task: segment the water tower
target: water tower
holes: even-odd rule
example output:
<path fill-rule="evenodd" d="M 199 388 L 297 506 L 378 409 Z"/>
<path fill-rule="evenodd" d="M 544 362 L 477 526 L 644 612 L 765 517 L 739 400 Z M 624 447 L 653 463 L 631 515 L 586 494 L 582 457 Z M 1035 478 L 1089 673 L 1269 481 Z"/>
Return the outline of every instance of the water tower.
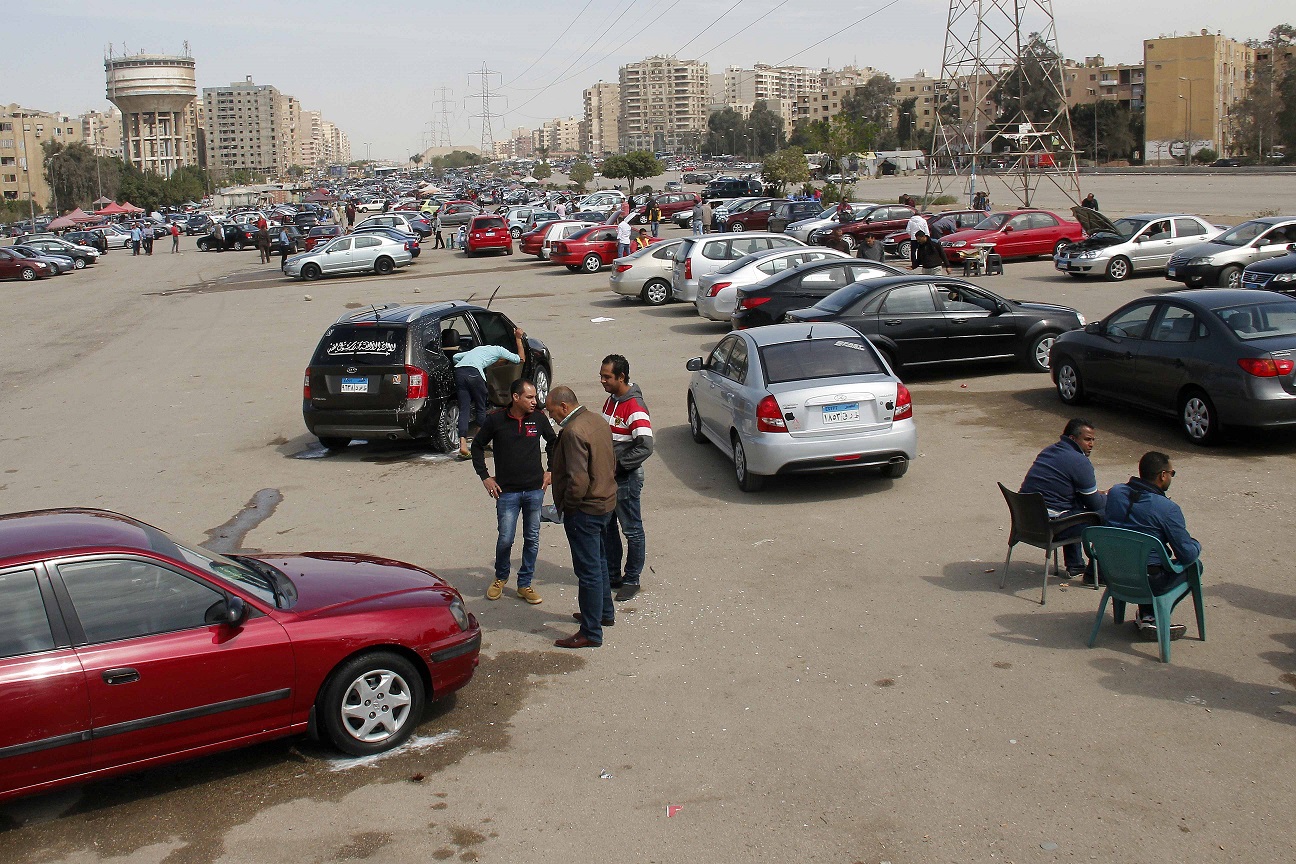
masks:
<path fill-rule="evenodd" d="M 179 56 L 143 54 L 115 58 L 111 53 L 105 59 L 107 99 L 122 112 L 124 159 L 144 171 L 152 171 L 166 178 L 181 166 L 198 164 L 198 158 L 195 61 L 189 55 Z"/>

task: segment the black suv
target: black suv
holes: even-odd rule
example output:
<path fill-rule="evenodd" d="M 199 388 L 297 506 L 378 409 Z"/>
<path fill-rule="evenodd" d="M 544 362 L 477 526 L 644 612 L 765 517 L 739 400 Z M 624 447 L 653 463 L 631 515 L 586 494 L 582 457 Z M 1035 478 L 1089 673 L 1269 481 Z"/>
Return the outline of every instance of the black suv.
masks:
<path fill-rule="evenodd" d="M 459 448 L 458 423 L 459 412 L 452 368 L 453 354 L 490 343 L 515 352 L 514 322 L 501 313 L 459 300 L 423 305 L 388 304 L 346 314 L 324 333 L 304 374 L 303 413 L 306 427 L 328 450 L 343 450 L 353 439 L 430 440 L 436 449 L 448 453 Z M 528 336 L 523 364 L 498 364 L 487 369 L 489 399 L 497 406 L 509 405 L 511 382 L 524 375 L 535 383 L 542 405 L 552 379 L 552 356 L 543 342 Z"/>
<path fill-rule="evenodd" d="M 728 199 L 761 195 L 763 191 L 763 186 L 759 181 L 752 179 L 721 178 L 709 182 L 701 196 L 705 199 Z"/>
<path fill-rule="evenodd" d="M 788 224 L 817 217 L 826 209 L 826 205 L 812 200 L 803 201 L 786 201 L 775 204 L 773 211 L 769 219 L 766 231 L 777 233 L 783 233 Z"/>
<path fill-rule="evenodd" d="M 223 222 L 220 226 L 220 232 L 218 236 L 214 225 L 210 233 L 200 238 L 196 244 L 199 251 L 223 251 L 231 249 L 238 251 L 255 248 L 255 228 L 250 229 L 240 226 Z"/>

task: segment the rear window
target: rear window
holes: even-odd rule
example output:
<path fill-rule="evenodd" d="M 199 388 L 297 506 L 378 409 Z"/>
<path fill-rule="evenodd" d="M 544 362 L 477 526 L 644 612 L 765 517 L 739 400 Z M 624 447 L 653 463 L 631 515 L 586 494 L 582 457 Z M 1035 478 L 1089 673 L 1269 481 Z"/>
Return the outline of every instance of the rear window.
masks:
<path fill-rule="evenodd" d="M 503 219 L 493 217 L 491 218 L 474 220 L 474 228 L 478 230 L 496 229 L 504 227 Z"/>
<path fill-rule="evenodd" d="M 1296 303 L 1282 302 L 1257 304 L 1222 308 L 1212 310 L 1238 338 L 1245 341 L 1274 337 L 1287 337 L 1296 335 Z"/>
<path fill-rule="evenodd" d="M 800 340 L 793 342 L 767 346 L 759 349 L 766 380 L 770 384 L 835 377 L 874 374 L 883 372 L 874 351 L 863 338 L 858 336 L 835 339 Z"/>
<path fill-rule="evenodd" d="M 312 363 L 318 365 L 347 363 L 371 365 L 403 365 L 405 353 L 406 328 L 356 325 L 338 325 L 329 329 L 322 339 Z"/>

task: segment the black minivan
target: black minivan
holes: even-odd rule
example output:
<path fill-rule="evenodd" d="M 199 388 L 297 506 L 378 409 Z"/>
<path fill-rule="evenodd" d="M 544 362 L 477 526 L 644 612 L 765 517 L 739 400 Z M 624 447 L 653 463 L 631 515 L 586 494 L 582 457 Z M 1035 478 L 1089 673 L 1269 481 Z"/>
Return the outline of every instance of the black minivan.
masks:
<path fill-rule="evenodd" d="M 416 305 L 386 304 L 346 314 L 328 329 L 319 342 L 303 380 L 303 418 L 308 429 L 328 450 L 343 450 L 353 440 L 430 440 L 437 451 L 450 452 L 459 448 L 458 422 L 459 412 L 452 368 L 453 354 L 491 343 L 515 351 L 514 323 L 502 313 L 461 301 Z M 534 382 L 542 405 L 552 380 L 552 356 L 542 341 L 528 336 L 523 364 L 501 364 L 488 368 L 487 385 L 490 401 L 499 407 L 509 405 L 509 389 L 515 379 L 525 376 Z"/>
<path fill-rule="evenodd" d="M 763 186 L 760 181 L 752 179 L 721 178 L 709 182 L 701 196 L 705 199 L 728 199 L 761 195 L 763 191 Z"/>

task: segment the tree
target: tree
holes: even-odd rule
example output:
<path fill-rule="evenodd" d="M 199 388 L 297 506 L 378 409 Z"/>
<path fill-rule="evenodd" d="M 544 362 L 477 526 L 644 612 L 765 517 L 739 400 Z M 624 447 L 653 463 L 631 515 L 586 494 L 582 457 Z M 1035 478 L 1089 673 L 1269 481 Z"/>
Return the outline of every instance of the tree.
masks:
<path fill-rule="evenodd" d="M 627 188 L 633 189 L 636 180 L 649 178 L 661 175 L 665 171 L 662 163 L 649 151 L 639 150 L 620 155 L 615 155 L 603 161 L 601 171 L 604 176 L 613 179 L 625 179 Z"/>
<path fill-rule="evenodd" d="M 583 191 L 588 183 L 593 179 L 595 173 L 591 165 L 585 162 L 577 162 L 571 168 L 569 174 L 569 179 Z"/>
<path fill-rule="evenodd" d="M 541 161 L 533 167 L 531 174 L 536 180 L 543 181 L 549 179 L 553 173 L 551 167 L 547 161 Z"/>
<path fill-rule="evenodd" d="M 880 74 L 872 77 L 863 85 L 857 87 L 843 98 L 841 103 L 842 111 L 858 121 L 871 122 L 883 127 L 888 127 L 894 98 L 895 82 L 889 75 Z"/>
<path fill-rule="evenodd" d="M 1040 34 L 1032 33 L 1022 48 L 1018 63 L 1000 78 L 998 87 L 990 94 L 998 109 L 998 123 L 1018 123 L 1047 124 L 1062 107 L 1063 103 L 1057 89 L 1061 59 Z"/>
<path fill-rule="evenodd" d="M 1104 156 L 1108 159 L 1128 159 L 1139 146 L 1142 138 L 1134 135 L 1134 120 L 1131 110 L 1114 102 L 1100 101 L 1075 106 L 1070 112 L 1075 147 L 1079 154 L 1094 154 L 1094 131 L 1096 114 L 1098 135 L 1098 157 L 1100 161 Z"/>
<path fill-rule="evenodd" d="M 52 141 L 46 141 L 41 144 L 43 173 L 60 210 L 67 211 L 79 207 L 88 207 L 93 200 L 98 197 L 101 182 L 104 193 L 112 197 L 117 193 L 122 165 L 120 160 L 96 156 L 92 150 L 81 141 L 68 145 Z"/>
<path fill-rule="evenodd" d="M 1289 91 L 1296 90 L 1296 81 L 1289 86 L 1288 81 L 1296 70 L 1288 61 L 1286 53 L 1296 36 L 1296 28 L 1286 24 L 1275 26 L 1263 42 L 1251 41 L 1250 48 L 1266 50 L 1267 56 L 1264 61 L 1257 61 L 1252 72 L 1252 79 L 1245 95 L 1234 107 L 1232 113 L 1232 147 L 1235 152 L 1252 154 L 1261 159 L 1280 140 L 1291 140 L 1283 128 L 1296 118 L 1292 116 L 1292 102 Z M 1287 133 L 1295 131 L 1287 127 Z"/>
<path fill-rule="evenodd" d="M 792 146 L 801 147 L 803 151 L 816 153 L 825 151 L 828 144 L 828 121 L 820 120 L 813 121 L 801 120 L 794 125 L 793 133 L 788 143 Z"/>
<path fill-rule="evenodd" d="M 810 177 L 807 160 L 803 151 L 797 147 L 788 147 L 766 158 L 763 165 L 763 178 L 776 194 L 782 194 L 784 187 L 808 181 Z"/>
<path fill-rule="evenodd" d="M 785 146 L 786 141 L 783 129 L 783 120 L 781 116 L 770 109 L 764 101 L 759 101 L 747 118 L 745 124 L 748 146 L 747 153 L 753 158 L 763 158 L 778 151 Z"/>
<path fill-rule="evenodd" d="M 422 162 L 424 157 L 421 153 L 415 153 L 410 158 L 410 162 L 417 168 Z"/>
<path fill-rule="evenodd" d="M 918 96 L 903 99 L 898 106 L 897 142 L 900 148 L 908 148 L 917 134 L 916 109 Z"/>
<path fill-rule="evenodd" d="M 704 149 L 712 155 L 735 154 L 743 142 L 738 139 L 746 137 L 745 120 L 739 112 L 731 108 L 726 108 L 709 115 L 707 123 L 708 130 Z"/>

